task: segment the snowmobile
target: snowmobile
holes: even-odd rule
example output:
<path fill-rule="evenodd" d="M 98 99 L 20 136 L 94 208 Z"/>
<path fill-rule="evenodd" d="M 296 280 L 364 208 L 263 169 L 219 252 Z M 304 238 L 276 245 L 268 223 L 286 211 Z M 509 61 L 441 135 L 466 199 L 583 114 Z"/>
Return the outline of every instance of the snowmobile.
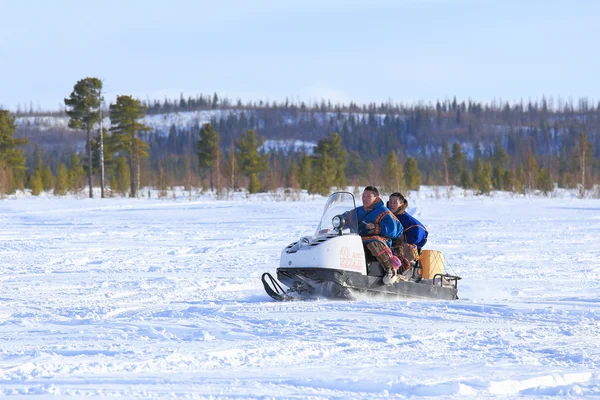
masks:
<path fill-rule="evenodd" d="M 276 280 L 269 272 L 264 272 L 261 278 L 266 293 L 275 300 L 282 301 L 304 300 L 309 298 L 352 299 L 359 293 L 414 298 L 451 300 L 458 299 L 458 281 L 462 278 L 444 272 L 445 261 L 441 252 L 432 250 L 423 250 L 418 261 L 411 270 L 412 274 L 390 285 L 383 284 L 384 269 L 363 245 L 359 232 L 355 199 L 353 194 L 348 192 L 335 192 L 329 198 L 314 236 L 305 236 L 285 247 L 282 251 Z M 285 291 L 281 284 L 289 288 Z"/>

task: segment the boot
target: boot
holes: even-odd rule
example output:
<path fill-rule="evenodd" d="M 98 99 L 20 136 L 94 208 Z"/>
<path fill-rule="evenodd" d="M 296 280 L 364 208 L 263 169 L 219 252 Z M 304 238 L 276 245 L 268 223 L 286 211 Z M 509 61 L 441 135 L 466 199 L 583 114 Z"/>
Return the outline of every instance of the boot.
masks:
<path fill-rule="evenodd" d="M 384 285 L 388 286 L 392 285 L 398 281 L 398 279 L 399 275 L 397 273 L 395 269 L 391 268 L 387 270 L 386 274 L 383 278 L 382 280 Z"/>

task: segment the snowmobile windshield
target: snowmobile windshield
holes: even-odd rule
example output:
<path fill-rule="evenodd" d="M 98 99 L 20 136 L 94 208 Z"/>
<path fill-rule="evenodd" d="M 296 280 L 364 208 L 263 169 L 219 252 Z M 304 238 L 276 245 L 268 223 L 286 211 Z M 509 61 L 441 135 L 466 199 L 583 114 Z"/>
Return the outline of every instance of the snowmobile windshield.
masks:
<path fill-rule="evenodd" d="M 330 195 L 327 202 L 319 224 L 315 233 L 314 237 L 338 234 L 339 230 L 334 228 L 332 220 L 337 216 L 343 216 L 343 221 L 342 234 L 358 233 L 357 216 L 356 205 L 354 195 L 348 192 L 337 192 Z"/>

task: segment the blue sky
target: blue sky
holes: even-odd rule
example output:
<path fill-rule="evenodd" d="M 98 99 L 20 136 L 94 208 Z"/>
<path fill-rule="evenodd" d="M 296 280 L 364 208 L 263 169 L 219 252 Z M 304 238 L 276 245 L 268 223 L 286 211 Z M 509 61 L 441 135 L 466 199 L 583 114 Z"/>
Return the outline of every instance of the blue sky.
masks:
<path fill-rule="evenodd" d="M 433 102 L 454 97 L 487 102 L 497 100 L 513 102 L 550 96 L 564 99 L 586 97 L 595 102 L 600 98 L 600 55 L 598 44 L 600 36 L 600 1 L 426 0 L 292 0 L 282 1 L 104 0 L 100 2 L 61 0 L 0 0 L 2 15 L 0 33 L 0 106 L 13 110 L 17 108 L 58 110 L 78 79 L 91 76 L 103 79 L 107 102 L 112 102 L 117 95 L 130 95 L 142 99 L 159 99 L 217 93 L 233 99 L 319 101 L 323 98 L 338 102 Z"/>

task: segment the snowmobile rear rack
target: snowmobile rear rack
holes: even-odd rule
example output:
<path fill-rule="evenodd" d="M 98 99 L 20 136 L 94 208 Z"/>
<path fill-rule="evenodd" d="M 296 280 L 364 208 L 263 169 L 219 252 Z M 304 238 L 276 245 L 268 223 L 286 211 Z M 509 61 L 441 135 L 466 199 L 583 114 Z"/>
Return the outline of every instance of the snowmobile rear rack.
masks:
<path fill-rule="evenodd" d="M 440 282 L 440 286 L 444 286 L 444 280 L 454 284 L 454 288 L 457 288 L 458 282 L 458 280 L 461 280 L 461 277 L 453 275 L 445 274 L 441 274 L 439 273 L 434 275 L 433 280 L 432 278 L 433 285 L 435 285 L 435 281 L 439 276 Z"/>

